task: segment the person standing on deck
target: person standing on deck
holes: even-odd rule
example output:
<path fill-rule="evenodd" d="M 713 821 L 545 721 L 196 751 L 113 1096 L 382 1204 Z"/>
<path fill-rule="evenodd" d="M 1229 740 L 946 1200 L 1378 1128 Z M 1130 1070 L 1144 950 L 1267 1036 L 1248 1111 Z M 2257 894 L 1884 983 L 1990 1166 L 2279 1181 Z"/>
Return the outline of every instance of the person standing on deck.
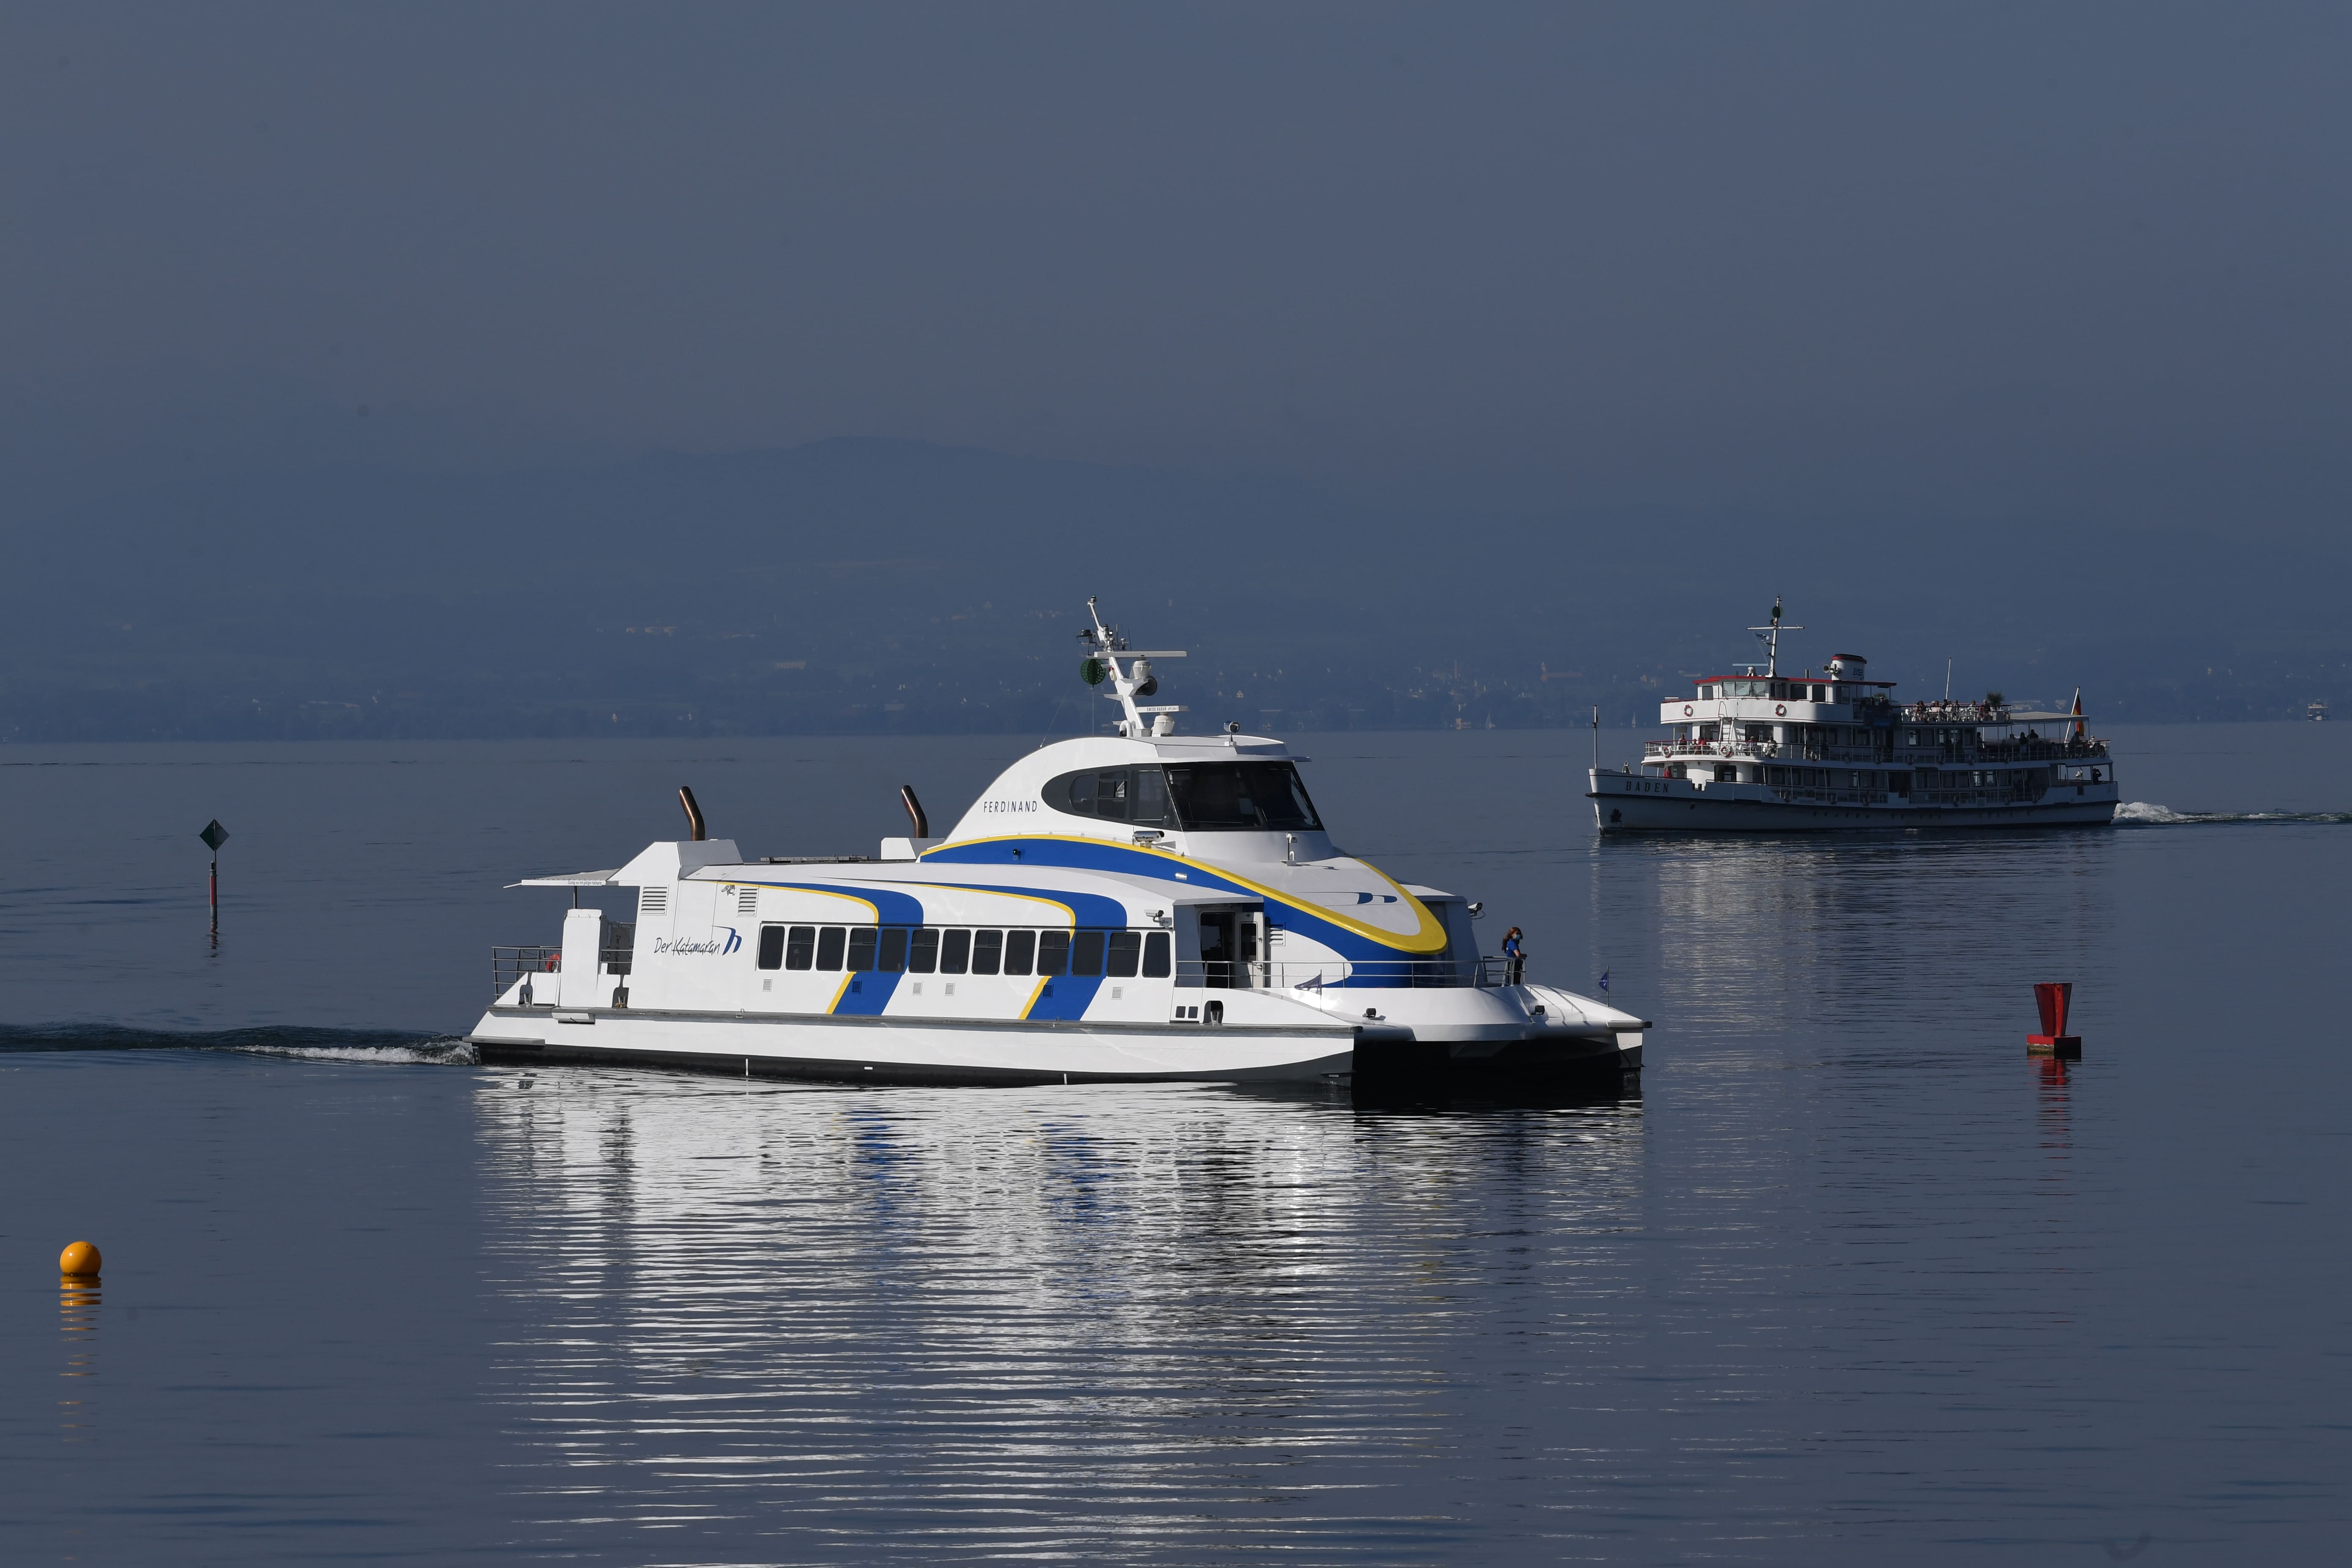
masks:
<path fill-rule="evenodd" d="M 1507 932 L 1502 943 L 1502 952 L 1507 966 L 1507 984 L 1516 985 L 1521 984 L 1525 962 L 1520 927 L 1513 926 Z"/>

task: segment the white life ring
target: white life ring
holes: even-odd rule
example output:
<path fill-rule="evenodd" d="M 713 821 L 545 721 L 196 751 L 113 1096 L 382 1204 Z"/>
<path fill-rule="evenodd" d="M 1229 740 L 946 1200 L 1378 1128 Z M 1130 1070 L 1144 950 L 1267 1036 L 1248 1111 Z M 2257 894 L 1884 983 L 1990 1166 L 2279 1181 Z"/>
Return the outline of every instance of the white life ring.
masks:
<path fill-rule="evenodd" d="M 1687 718 L 1692 717 L 1694 713 L 1694 707 L 1690 704 L 1685 704 L 1685 716 Z"/>
<path fill-rule="evenodd" d="M 1787 710 L 1785 704 L 1780 705 L 1776 705 L 1775 712 L 1777 717 L 1785 717 Z"/>

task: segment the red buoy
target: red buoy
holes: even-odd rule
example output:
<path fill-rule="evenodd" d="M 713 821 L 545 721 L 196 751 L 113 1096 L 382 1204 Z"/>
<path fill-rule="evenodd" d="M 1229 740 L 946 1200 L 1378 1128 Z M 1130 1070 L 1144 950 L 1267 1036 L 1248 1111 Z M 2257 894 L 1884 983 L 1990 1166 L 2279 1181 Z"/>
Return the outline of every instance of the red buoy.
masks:
<path fill-rule="evenodd" d="M 2063 1059 L 2080 1059 L 2081 1037 L 2065 1033 L 2072 992 L 2071 983 L 2037 983 L 2034 989 L 2042 1033 L 2029 1035 L 2029 1054 L 2052 1056 Z"/>

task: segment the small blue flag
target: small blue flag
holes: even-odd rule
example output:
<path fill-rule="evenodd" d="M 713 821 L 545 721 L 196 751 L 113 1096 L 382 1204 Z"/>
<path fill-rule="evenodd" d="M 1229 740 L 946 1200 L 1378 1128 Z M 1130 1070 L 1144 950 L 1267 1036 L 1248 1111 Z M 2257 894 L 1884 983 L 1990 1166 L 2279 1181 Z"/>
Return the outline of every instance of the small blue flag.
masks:
<path fill-rule="evenodd" d="M 1608 994 L 1610 987 L 1610 972 L 1604 971 L 1599 981 L 1599 989 L 1604 994 Z"/>

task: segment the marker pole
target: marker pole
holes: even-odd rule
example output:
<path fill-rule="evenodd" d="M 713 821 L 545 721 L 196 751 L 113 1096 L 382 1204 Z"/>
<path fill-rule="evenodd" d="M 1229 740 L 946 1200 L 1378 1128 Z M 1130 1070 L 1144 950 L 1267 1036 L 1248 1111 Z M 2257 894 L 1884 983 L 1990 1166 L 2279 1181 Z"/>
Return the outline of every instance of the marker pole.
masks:
<path fill-rule="evenodd" d="M 209 884 L 210 922 L 211 934 L 216 941 L 218 931 L 218 910 L 217 858 L 216 853 L 211 861 Z"/>

